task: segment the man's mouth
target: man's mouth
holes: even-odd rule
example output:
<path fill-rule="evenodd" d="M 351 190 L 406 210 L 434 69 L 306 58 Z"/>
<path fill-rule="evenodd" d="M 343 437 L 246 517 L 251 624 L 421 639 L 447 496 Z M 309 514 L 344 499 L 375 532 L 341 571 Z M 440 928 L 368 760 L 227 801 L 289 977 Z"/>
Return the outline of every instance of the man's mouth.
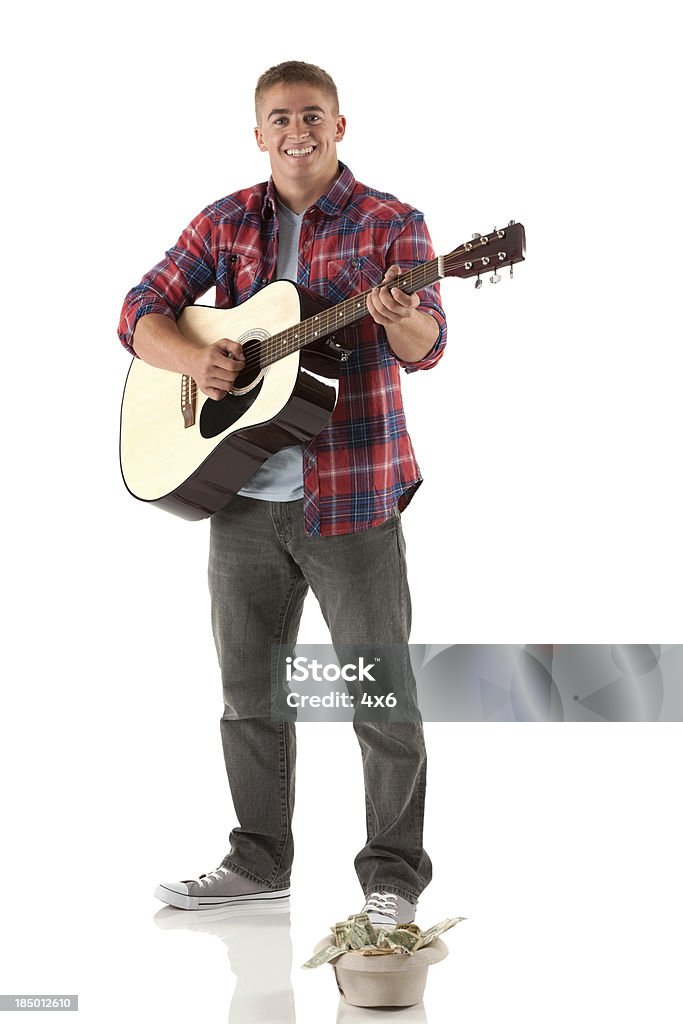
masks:
<path fill-rule="evenodd" d="M 292 148 L 285 150 L 286 155 L 295 158 L 300 158 L 308 156 L 317 148 L 311 144 L 310 146 L 298 148 Z"/>

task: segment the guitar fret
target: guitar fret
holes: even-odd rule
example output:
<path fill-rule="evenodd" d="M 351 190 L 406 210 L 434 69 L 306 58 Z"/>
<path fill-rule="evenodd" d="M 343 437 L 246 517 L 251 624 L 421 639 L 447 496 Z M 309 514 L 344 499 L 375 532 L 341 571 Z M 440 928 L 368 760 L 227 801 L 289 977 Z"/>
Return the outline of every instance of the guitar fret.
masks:
<path fill-rule="evenodd" d="M 300 349 L 317 338 L 321 339 L 363 318 L 367 313 L 365 300 L 370 293 L 369 290 L 345 300 L 328 310 L 322 312 L 274 336 L 264 343 L 264 349 L 260 362 L 260 366 L 266 366 Z M 414 268 L 398 278 L 402 290 L 410 294 L 431 284 L 440 279 L 438 259 L 433 259 Z"/>

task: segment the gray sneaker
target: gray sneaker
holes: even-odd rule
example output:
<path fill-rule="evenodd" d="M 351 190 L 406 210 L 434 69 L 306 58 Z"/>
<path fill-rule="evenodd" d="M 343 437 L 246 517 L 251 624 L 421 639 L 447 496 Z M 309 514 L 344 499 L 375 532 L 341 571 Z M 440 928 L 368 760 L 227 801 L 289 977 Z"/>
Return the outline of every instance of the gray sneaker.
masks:
<path fill-rule="evenodd" d="M 415 921 L 416 908 L 417 904 L 412 903 L 396 894 L 384 891 L 376 891 L 367 895 L 365 904 L 362 912 L 367 913 L 372 924 L 381 927 L 394 926 L 411 923 Z"/>
<path fill-rule="evenodd" d="M 221 866 L 214 871 L 201 875 L 197 879 L 168 883 L 161 883 L 154 892 L 154 897 L 172 906 L 187 910 L 199 910 L 204 908 L 224 906 L 255 901 L 287 899 L 290 894 L 290 889 L 271 889 L 227 869 Z"/>

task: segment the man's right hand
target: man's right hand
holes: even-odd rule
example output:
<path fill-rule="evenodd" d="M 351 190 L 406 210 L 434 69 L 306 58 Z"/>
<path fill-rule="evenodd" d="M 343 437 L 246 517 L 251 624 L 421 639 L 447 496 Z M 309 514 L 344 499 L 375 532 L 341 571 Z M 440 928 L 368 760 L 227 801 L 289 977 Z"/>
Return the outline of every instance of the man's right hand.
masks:
<path fill-rule="evenodd" d="M 191 356 L 189 372 L 196 382 L 199 388 L 206 396 L 215 400 L 220 400 L 231 390 L 235 380 L 245 366 L 242 346 L 237 342 L 223 338 L 209 345 L 196 349 Z"/>
<path fill-rule="evenodd" d="M 223 338 L 207 346 L 195 341 L 190 341 L 181 334 L 174 319 L 161 314 L 151 313 L 139 318 L 134 332 L 133 347 L 136 355 L 153 366 L 193 377 L 201 391 L 209 398 L 220 400 L 231 390 L 235 380 L 245 365 L 242 347 L 239 342 Z"/>

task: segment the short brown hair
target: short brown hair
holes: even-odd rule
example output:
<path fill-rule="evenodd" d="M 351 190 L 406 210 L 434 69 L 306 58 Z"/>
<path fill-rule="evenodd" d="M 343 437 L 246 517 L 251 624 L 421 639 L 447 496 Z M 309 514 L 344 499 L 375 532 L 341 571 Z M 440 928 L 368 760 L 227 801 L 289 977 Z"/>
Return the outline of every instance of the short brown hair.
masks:
<path fill-rule="evenodd" d="M 275 85 L 305 83 L 316 86 L 328 95 L 333 100 L 334 114 L 338 114 L 339 106 L 337 88 L 331 76 L 323 69 L 315 65 L 299 61 L 286 61 L 270 68 L 261 75 L 257 83 L 255 93 L 255 106 L 257 122 L 259 123 L 259 105 L 265 92 Z"/>

